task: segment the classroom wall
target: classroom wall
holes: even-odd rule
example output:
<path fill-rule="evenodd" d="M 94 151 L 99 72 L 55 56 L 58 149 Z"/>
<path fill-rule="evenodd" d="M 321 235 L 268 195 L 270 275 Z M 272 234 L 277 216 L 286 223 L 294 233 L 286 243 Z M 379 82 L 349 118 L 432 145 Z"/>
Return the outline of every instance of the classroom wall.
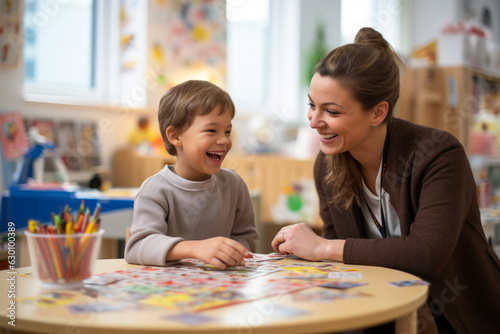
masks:
<path fill-rule="evenodd" d="M 412 43 L 413 47 L 417 47 L 429 42 L 436 37 L 441 27 L 448 22 L 457 22 L 459 15 L 459 3 L 462 1 L 452 0 L 443 0 L 439 1 L 431 0 L 421 0 L 417 1 L 412 1 L 413 5 L 413 26 L 414 24 Z"/>
<path fill-rule="evenodd" d="M 412 43 L 413 47 L 417 47 L 429 42 L 438 35 L 441 28 L 447 23 L 457 23 L 465 20 L 471 22 L 478 22 L 478 17 L 485 6 L 489 7 L 493 18 L 493 26 L 491 30 L 491 38 L 500 44 L 500 0 L 442 0 L 438 1 L 432 0 L 419 0 L 417 1 L 411 1 L 413 9 L 413 26 Z"/>
<path fill-rule="evenodd" d="M 92 107 L 28 102 L 24 100 L 23 91 L 24 69 L 22 63 L 15 68 L 6 70 L 0 70 L 0 113 L 19 111 L 26 117 L 30 118 L 35 117 L 39 118 L 44 117 L 59 120 L 72 120 L 76 122 L 83 120 L 92 120 L 97 122 L 98 130 L 101 140 L 101 161 L 106 167 L 111 168 L 113 151 L 126 143 L 128 135 L 133 129 L 139 116 L 138 111 L 130 112 L 113 109 L 109 107 Z M 279 51 L 285 48 L 291 53 L 293 49 L 299 55 L 313 40 L 317 22 L 324 22 L 327 32 L 327 44 L 332 48 L 340 44 L 340 0 L 297 0 L 293 1 L 287 0 L 280 5 L 288 5 L 295 14 L 286 17 L 300 17 L 300 20 L 284 21 L 276 39 L 282 43 L 272 46 Z M 297 82 L 302 76 L 300 65 L 301 56 L 297 56 L 296 60 L 282 76 L 272 76 L 281 78 L 282 83 L 273 86 L 280 88 L 279 92 L 270 92 L 272 96 L 286 96 L 291 99 L 295 108 L 300 104 L 300 112 L 306 109 L 305 93 L 303 91 L 303 84 Z M 278 55 L 276 59 L 269 59 L 270 63 L 279 62 L 291 58 L 288 53 L 284 55 L 282 51 L 272 53 Z M 152 127 L 157 127 L 155 107 L 142 114 L 150 115 Z M 273 101 L 273 105 L 280 106 L 284 103 L 281 97 L 279 101 Z M 275 71 L 278 66 L 271 66 L 270 70 Z M 4 189 L 7 185 L 0 184 L 0 189 Z M 273 1 L 272 6 L 277 5 L 278 1 Z M 301 119 L 305 120 L 305 115 L 300 114 Z M 276 16 L 283 12 L 277 11 Z M 244 130 L 240 131 L 244 134 Z"/>
<path fill-rule="evenodd" d="M 125 144 L 129 132 L 135 127 L 139 114 L 135 111 L 120 110 L 104 107 L 89 107 L 25 102 L 22 94 L 24 71 L 23 66 L 21 65 L 13 69 L 0 69 L 0 113 L 15 111 L 19 111 L 27 117 L 47 117 L 59 119 L 88 120 L 97 120 L 98 129 L 101 139 L 101 161 L 105 166 L 110 167 L 112 154 L 115 149 Z M 430 0 L 411 1 L 413 15 L 411 45 L 417 46 L 427 42 L 436 36 L 442 26 L 448 22 L 458 22 L 465 16 L 465 5 L 477 12 L 485 5 L 489 5 L 494 18 L 494 26 L 492 30 L 492 36 L 500 43 L 500 1 L 496 0 L 444 0 L 440 1 Z M 302 0 L 294 4 L 300 12 L 301 18 L 294 30 L 298 33 L 300 44 L 305 45 L 311 40 L 314 33 L 315 25 L 318 21 L 326 21 L 328 33 L 327 37 L 328 43 L 334 47 L 340 43 L 340 0 L 331 1 L 327 0 L 315 0 L 314 2 Z M 148 110 L 147 114 L 153 119 L 152 125 L 156 127 L 154 111 Z M 290 91 L 301 96 L 305 96 L 301 90 L 296 87 Z M 301 75 L 296 68 L 292 74 L 297 77 Z M 0 190 L 4 187 L 0 177 Z M 301 104 L 303 100 L 296 102 Z"/>
<path fill-rule="evenodd" d="M 76 122 L 84 120 L 92 120 L 97 122 L 97 128 L 99 136 L 101 139 L 101 161 L 104 166 L 110 167 L 112 154 L 114 150 L 127 142 L 128 135 L 136 125 L 137 119 L 139 115 L 137 111 L 118 110 L 107 107 L 99 107 L 79 106 L 29 102 L 25 101 L 22 93 L 23 87 L 24 70 L 22 65 L 15 68 L 0 70 L 0 113 L 4 113 L 17 111 L 21 112 L 24 117 L 45 117 L 60 120 L 72 120 Z M 9 185 L 4 185 L 0 177 L 0 189 L 4 189 Z"/>

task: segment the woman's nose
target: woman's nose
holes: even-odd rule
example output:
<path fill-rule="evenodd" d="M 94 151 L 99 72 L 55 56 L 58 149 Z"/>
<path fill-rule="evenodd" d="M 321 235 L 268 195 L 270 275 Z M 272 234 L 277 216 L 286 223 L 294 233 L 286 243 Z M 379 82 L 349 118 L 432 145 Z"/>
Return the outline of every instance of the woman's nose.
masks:
<path fill-rule="evenodd" d="M 321 123 L 322 122 L 320 117 L 319 112 L 318 112 L 314 110 L 309 110 L 308 113 L 308 118 L 310 122 L 310 127 L 314 129 L 320 127 Z"/>

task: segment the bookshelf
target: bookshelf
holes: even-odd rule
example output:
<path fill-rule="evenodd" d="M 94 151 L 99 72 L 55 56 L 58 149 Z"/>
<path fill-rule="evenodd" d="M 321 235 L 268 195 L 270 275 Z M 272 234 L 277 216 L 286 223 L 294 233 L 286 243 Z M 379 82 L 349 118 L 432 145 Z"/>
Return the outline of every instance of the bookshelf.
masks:
<path fill-rule="evenodd" d="M 494 93 L 500 94 L 500 76 L 469 67 L 417 67 L 415 68 L 407 68 L 402 80 L 401 95 L 396 116 L 416 123 L 446 130 L 459 139 L 467 151 L 469 150 L 470 133 L 475 121 L 481 110 L 488 108 L 485 101 L 487 94 Z"/>

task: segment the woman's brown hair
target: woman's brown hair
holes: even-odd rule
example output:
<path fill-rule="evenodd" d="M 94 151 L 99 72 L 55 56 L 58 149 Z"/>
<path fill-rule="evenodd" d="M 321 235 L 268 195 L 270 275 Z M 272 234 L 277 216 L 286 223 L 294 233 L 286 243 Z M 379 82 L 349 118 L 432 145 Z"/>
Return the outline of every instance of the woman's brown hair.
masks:
<path fill-rule="evenodd" d="M 404 64 L 390 45 L 379 32 L 371 28 L 361 28 L 356 36 L 354 43 L 341 46 L 328 53 L 315 67 L 315 72 L 324 77 L 329 77 L 335 80 L 350 91 L 352 95 L 362 106 L 366 111 L 385 101 L 390 105 L 384 122 L 388 122 L 392 116 L 396 104 L 399 97 L 400 85 L 400 69 L 404 69 Z M 351 155 L 350 152 L 345 152 L 328 157 L 329 172 L 324 180 L 333 187 L 332 201 L 338 205 L 343 205 L 347 210 L 355 201 L 360 205 L 359 191 L 362 181 L 362 175 L 359 164 Z"/>

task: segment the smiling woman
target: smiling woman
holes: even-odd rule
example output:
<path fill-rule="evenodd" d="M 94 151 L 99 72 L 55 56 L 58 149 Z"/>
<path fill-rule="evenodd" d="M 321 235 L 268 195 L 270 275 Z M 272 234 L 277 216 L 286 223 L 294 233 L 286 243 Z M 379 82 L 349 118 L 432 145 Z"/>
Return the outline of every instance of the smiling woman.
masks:
<path fill-rule="evenodd" d="M 321 150 L 315 162 L 314 177 L 320 203 L 320 213 L 324 223 L 322 238 L 315 234 L 308 225 L 303 223 L 284 227 L 275 235 L 272 245 L 276 251 L 293 254 L 311 260 L 329 259 L 351 264 L 375 265 L 406 271 L 431 282 L 428 305 L 439 331 L 445 333 L 495 332 L 500 306 L 500 286 L 489 284 L 500 280 L 500 261 L 487 242 L 482 228 L 476 193 L 476 186 L 465 151 L 456 138 L 444 131 L 414 124 L 391 116 L 399 96 L 401 60 L 380 33 L 370 28 L 362 28 L 356 36 L 354 43 L 341 46 L 333 50 L 318 63 L 310 86 L 308 115 L 310 126 L 319 133 Z M 447 298 L 450 289 L 458 292 L 461 298 Z M 422 319 L 429 326 L 434 326 L 434 320 Z"/>

